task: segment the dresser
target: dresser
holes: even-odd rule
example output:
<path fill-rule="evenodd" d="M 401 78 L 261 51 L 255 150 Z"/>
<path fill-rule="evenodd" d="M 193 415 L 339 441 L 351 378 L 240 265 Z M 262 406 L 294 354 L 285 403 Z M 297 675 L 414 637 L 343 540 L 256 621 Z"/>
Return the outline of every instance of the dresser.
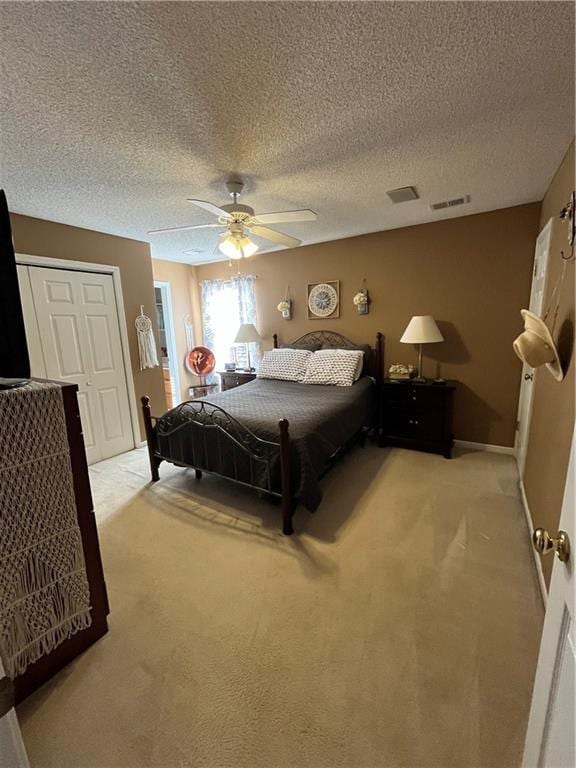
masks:
<path fill-rule="evenodd" d="M 223 371 L 218 372 L 221 379 L 221 391 L 225 391 L 240 386 L 249 382 L 256 378 L 256 372 L 232 371 Z"/>
<path fill-rule="evenodd" d="M 402 447 L 440 454 L 450 459 L 453 445 L 452 417 L 454 396 L 458 382 L 451 380 L 441 384 L 436 384 L 431 381 L 420 383 L 409 381 L 395 381 L 385 378 L 380 391 L 380 445 Z"/>

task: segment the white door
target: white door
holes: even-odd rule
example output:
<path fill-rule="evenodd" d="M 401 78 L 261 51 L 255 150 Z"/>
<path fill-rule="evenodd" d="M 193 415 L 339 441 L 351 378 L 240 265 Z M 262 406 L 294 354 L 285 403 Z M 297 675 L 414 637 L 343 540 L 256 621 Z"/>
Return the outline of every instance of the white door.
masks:
<path fill-rule="evenodd" d="M 8 698 L 5 687 L 7 680 L 4 675 L 4 670 L 0 659 L 0 765 L 3 768 L 29 768 L 29 764 L 20 731 L 15 711 L 10 702 L 7 702 Z"/>
<path fill-rule="evenodd" d="M 532 408 L 534 384 L 534 370 L 524 362 L 523 366 L 517 419 L 516 452 L 520 476 L 523 477 L 525 463 L 528 444 L 528 439 Z M 551 218 L 539 234 L 536 244 L 529 310 L 535 314 L 540 316 L 543 310 L 543 305 L 547 274 L 548 259 L 553 219 Z"/>
<path fill-rule="evenodd" d="M 571 551 L 568 561 L 563 563 L 555 556 L 534 687 L 523 761 L 524 768 L 574 768 L 576 761 L 575 731 L 576 635 L 574 624 L 576 617 L 576 578 L 574 574 L 575 552 Z M 566 533 L 573 548 L 576 543 L 575 511 L 576 507 L 576 431 L 573 439 L 559 528 Z M 555 538 L 558 532 L 549 532 Z"/>
<path fill-rule="evenodd" d="M 44 362 L 45 375 L 49 378 L 76 383 L 79 388 L 78 399 L 88 463 L 92 463 L 134 448 L 116 302 L 112 275 L 30 266 L 28 272 Z"/>

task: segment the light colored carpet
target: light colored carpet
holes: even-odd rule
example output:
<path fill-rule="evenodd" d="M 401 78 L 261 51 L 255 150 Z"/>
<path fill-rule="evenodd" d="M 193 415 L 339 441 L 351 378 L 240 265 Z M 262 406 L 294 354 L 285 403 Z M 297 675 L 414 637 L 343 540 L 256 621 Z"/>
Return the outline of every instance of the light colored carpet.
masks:
<path fill-rule="evenodd" d="M 99 519 L 102 550 L 112 609 L 109 634 L 20 707 L 22 728 L 33 768 L 187 768 L 459 768 L 509 768 L 520 763 L 543 614 L 517 489 L 515 464 L 510 457 L 485 453 L 461 453 L 451 461 L 424 453 L 368 447 L 352 451 L 324 480 L 325 500 L 314 516 L 299 509 L 294 524 L 299 535 L 287 539 L 278 532 L 281 511 L 250 492 L 210 476 L 197 483 L 192 472 L 161 465 L 162 482 L 149 486 L 145 451 L 135 451 L 94 466 L 91 472 Z"/>

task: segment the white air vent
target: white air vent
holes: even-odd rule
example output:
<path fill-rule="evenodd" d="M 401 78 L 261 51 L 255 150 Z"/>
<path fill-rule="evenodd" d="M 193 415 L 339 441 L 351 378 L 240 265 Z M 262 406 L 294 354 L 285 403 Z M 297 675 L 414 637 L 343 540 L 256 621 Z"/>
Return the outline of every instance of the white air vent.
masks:
<path fill-rule="evenodd" d="M 445 209 L 469 203 L 471 202 L 471 195 L 467 195 L 452 199 L 431 204 L 430 208 L 433 210 L 438 210 Z"/>

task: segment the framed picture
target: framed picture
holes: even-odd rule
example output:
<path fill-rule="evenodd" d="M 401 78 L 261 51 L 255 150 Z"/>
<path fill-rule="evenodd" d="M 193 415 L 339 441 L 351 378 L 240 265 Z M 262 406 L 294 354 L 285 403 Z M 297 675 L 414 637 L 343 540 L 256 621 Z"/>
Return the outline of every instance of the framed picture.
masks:
<path fill-rule="evenodd" d="M 339 280 L 307 284 L 307 297 L 308 319 L 330 319 L 339 318 Z"/>

